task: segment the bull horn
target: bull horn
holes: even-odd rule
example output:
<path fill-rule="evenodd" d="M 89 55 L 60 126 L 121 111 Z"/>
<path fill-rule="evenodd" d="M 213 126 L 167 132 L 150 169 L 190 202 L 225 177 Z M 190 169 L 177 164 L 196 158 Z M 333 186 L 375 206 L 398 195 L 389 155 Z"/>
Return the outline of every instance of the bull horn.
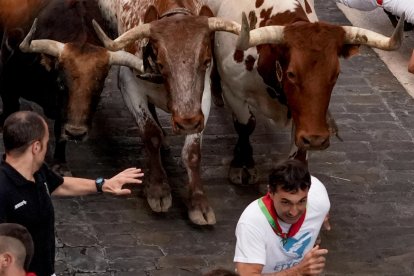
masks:
<path fill-rule="evenodd" d="M 229 20 L 224 20 L 220 18 L 214 17 L 210 17 L 209 19 L 208 17 L 208 22 L 209 28 L 211 32 L 218 31 L 223 31 L 232 33 L 238 35 L 240 34 L 240 30 L 241 26 L 236 22 Z"/>
<path fill-rule="evenodd" d="M 62 43 L 57 41 L 46 39 L 32 40 L 33 35 L 36 30 L 37 26 L 37 18 L 36 18 L 29 32 L 25 38 L 21 43 L 19 47 L 22 52 L 26 52 L 41 53 L 47 54 L 55 57 L 59 57 L 64 48 L 65 44 Z"/>
<path fill-rule="evenodd" d="M 146 24 L 139 25 L 131 29 L 124 33 L 115 40 L 110 39 L 95 20 L 93 20 L 93 26 L 97 35 L 102 42 L 106 48 L 112 51 L 117 51 L 132 43 L 136 40 L 141 38 L 145 38 L 150 36 L 150 23 Z"/>
<path fill-rule="evenodd" d="M 402 40 L 403 36 L 403 30 L 405 18 L 405 13 L 403 13 L 391 37 L 387 37 L 375 32 L 361 28 L 349 26 L 342 26 L 346 33 L 345 36 L 345 44 L 361 44 L 380 49 L 389 51 L 398 49 L 401 45 Z"/>
<path fill-rule="evenodd" d="M 252 30 L 251 31 L 246 14 L 243 11 L 242 16 L 242 20 L 241 31 L 237 43 L 236 48 L 239 50 L 247 50 L 248 48 L 256 46 L 262 44 L 279 44 L 284 42 L 284 26 L 267 26 Z"/>
<path fill-rule="evenodd" d="M 143 61 L 139 58 L 132 54 L 124 51 L 120 51 L 112 52 L 110 50 L 109 55 L 110 55 L 109 62 L 110 65 L 121 65 L 130 67 L 135 69 L 139 74 L 143 74 L 144 70 L 143 65 Z"/>

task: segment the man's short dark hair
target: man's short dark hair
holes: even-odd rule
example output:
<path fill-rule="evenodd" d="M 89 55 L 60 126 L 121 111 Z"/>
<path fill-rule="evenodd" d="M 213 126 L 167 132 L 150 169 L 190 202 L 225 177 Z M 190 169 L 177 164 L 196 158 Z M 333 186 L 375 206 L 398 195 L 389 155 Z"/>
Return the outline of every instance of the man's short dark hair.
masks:
<path fill-rule="evenodd" d="M 32 238 L 28 230 L 23 226 L 19 224 L 11 223 L 0 223 L 0 239 L 3 238 L 11 238 L 21 242 L 25 249 L 25 256 L 21 257 L 22 256 L 16 256 L 17 260 L 23 267 L 27 271 L 28 271 L 30 263 L 32 259 L 34 252 L 34 246 Z M 0 253 L 6 249 L 2 247 L 7 247 L 7 244 L 1 243 L 0 246 Z"/>
<path fill-rule="evenodd" d="M 40 141 L 45 135 L 46 131 L 45 124 L 43 118 L 38 114 L 32 111 L 20 111 L 12 114 L 5 120 L 3 128 L 3 138 L 4 146 L 6 153 L 14 152 L 18 154 L 22 154 L 27 148 L 30 144 L 36 141 Z"/>
<path fill-rule="evenodd" d="M 296 192 L 300 189 L 301 190 L 305 190 L 309 189 L 311 184 L 311 180 L 309 172 L 306 165 L 302 162 L 298 160 L 292 159 L 278 164 L 271 172 L 269 176 L 269 189 L 271 193 L 277 192 L 279 187 L 287 192 Z"/>

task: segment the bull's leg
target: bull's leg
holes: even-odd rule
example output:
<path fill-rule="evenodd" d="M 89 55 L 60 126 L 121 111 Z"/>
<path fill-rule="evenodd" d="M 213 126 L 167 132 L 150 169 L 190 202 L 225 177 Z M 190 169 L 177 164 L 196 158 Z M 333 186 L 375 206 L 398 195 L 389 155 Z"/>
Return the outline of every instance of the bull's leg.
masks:
<path fill-rule="evenodd" d="M 200 225 L 212 225 L 216 223 L 216 220 L 214 212 L 212 208 L 209 204 L 203 188 L 200 173 L 201 155 L 202 133 L 197 133 L 195 134 L 187 135 L 185 141 L 182 151 L 182 159 L 188 175 L 189 180 L 188 187 L 189 197 L 188 212 L 190 220 L 194 223 Z M 206 127 L 211 105 L 211 93 L 209 88 L 210 86 L 208 79 L 206 79 L 205 88 L 203 95 L 202 104 L 202 109 L 204 116 L 204 124 Z"/>
<path fill-rule="evenodd" d="M 229 178 L 232 183 L 237 184 L 253 184 L 257 182 L 258 176 L 253 157 L 253 150 L 249 138 L 256 126 L 256 120 L 254 115 L 250 111 L 246 102 L 236 97 L 234 97 L 232 93 L 224 93 L 224 97 L 226 102 L 231 108 L 233 112 L 233 119 L 235 128 L 238 135 L 238 140 L 234 150 L 234 156 L 231 162 L 229 172 Z M 223 91 L 230 91 L 226 89 Z"/>
<path fill-rule="evenodd" d="M 221 80 L 217 67 L 216 63 L 214 63 L 213 66 L 210 77 L 211 81 L 211 86 L 212 98 L 215 105 L 220 107 L 224 106 L 224 104 L 222 94 Z"/>
<path fill-rule="evenodd" d="M 220 75 L 218 71 L 217 62 L 213 62 L 211 66 L 210 81 L 211 79 L 211 91 L 212 99 L 215 105 L 220 107 L 224 106 L 222 90 L 221 83 L 221 79 Z M 212 56 L 215 56 L 215 48 L 214 37 L 211 41 Z"/>
<path fill-rule="evenodd" d="M 152 116 L 163 133 L 163 137 L 161 150 L 165 151 L 163 152 L 168 152 L 170 149 L 169 142 L 168 144 L 167 137 L 167 133 L 163 130 L 158 118 L 155 105 L 151 103 L 148 103 L 148 106 Z"/>
<path fill-rule="evenodd" d="M 61 120 L 57 118 L 54 122 L 54 129 L 55 145 L 54 156 L 54 160 L 59 163 L 66 163 L 66 151 L 65 153 L 66 147 L 66 141 L 62 139 L 61 138 Z"/>
<path fill-rule="evenodd" d="M 60 117 L 59 119 L 58 117 L 54 122 L 54 128 L 55 146 L 53 160 L 52 169 L 58 174 L 64 176 L 72 176 L 71 172 L 67 166 L 66 161 L 66 140 L 61 139 L 61 126 L 62 126 Z"/>
<path fill-rule="evenodd" d="M 143 81 L 139 81 L 139 86 L 134 75 L 129 68 L 121 67 L 119 75 L 119 85 L 125 103 L 135 119 L 147 153 L 148 170 L 145 174 L 145 187 L 147 200 L 152 210 L 156 212 L 166 212 L 171 207 L 172 201 L 170 185 L 168 185 L 166 172 L 162 166 L 160 152 L 160 148 L 162 144 L 163 134 L 161 129 L 151 115 L 148 105 L 148 101 L 145 92 L 150 91 L 156 93 L 155 90 L 162 86 L 153 84 Z"/>
<path fill-rule="evenodd" d="M 202 185 L 200 174 L 201 152 L 201 141 L 202 137 L 201 134 L 193 134 L 187 136 L 184 145 L 182 152 L 182 159 L 187 171 L 189 180 L 188 187 L 189 197 L 188 212 L 190 220 L 194 223 L 200 225 L 211 225 L 216 223 L 215 215 L 213 210 L 209 204 Z"/>

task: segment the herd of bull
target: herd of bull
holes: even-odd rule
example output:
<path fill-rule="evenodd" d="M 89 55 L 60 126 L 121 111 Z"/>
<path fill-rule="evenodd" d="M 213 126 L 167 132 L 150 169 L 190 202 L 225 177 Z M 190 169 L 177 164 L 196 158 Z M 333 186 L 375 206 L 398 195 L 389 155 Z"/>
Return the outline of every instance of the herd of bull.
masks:
<path fill-rule="evenodd" d="M 42 107 L 46 116 L 54 120 L 55 148 L 54 157 L 56 163 L 64 165 L 66 140 L 83 140 L 87 138 L 92 119 L 111 65 L 117 65 L 118 84 L 126 105 L 134 116 L 147 153 L 148 164 L 145 178 L 147 201 L 154 212 L 166 212 L 172 204 L 170 185 L 161 162 L 160 149 L 163 143 L 164 133 L 158 121 L 155 106 L 170 113 L 173 133 L 186 135 L 182 153 L 182 159 L 188 174 L 189 218 L 194 224 L 215 224 L 215 215 L 204 191 L 200 175 L 202 133 L 207 123 L 211 102 L 221 105 L 225 104 L 232 110 L 234 124 L 238 137 L 229 171 L 229 179 L 235 184 L 251 184 L 258 180 L 249 137 L 255 128 L 255 113 L 259 112 L 278 123 L 285 124 L 292 120 L 292 145 L 289 157 L 306 160 L 307 150 L 324 149 L 329 146 L 329 135 L 336 131 L 334 122 L 328 110 L 331 93 L 339 74 L 339 58 L 355 55 L 362 44 L 386 50 L 396 50 L 401 43 L 403 24 L 399 24 L 390 38 L 361 28 L 338 26 L 317 21 L 312 0 L 139 0 L 2 0 L 0 6 L 1 47 L 0 64 L 0 90 L 3 106 L 0 125 L 9 114 L 18 110 L 20 97 L 36 102 Z"/>

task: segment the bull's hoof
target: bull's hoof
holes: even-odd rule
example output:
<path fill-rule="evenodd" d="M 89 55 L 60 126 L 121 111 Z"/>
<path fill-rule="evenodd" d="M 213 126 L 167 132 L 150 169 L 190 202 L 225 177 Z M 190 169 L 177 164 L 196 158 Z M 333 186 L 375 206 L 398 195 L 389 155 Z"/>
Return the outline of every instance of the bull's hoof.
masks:
<path fill-rule="evenodd" d="M 168 195 L 158 198 L 147 197 L 147 201 L 151 209 L 155 212 L 161 213 L 162 212 L 167 212 L 172 205 L 172 198 L 171 194 L 168 194 Z"/>
<path fill-rule="evenodd" d="M 151 208 L 154 212 L 167 212 L 168 210 L 172 205 L 172 198 L 170 189 L 169 185 L 165 182 L 161 182 L 163 183 L 160 185 L 152 185 L 150 184 L 145 187 L 145 190 L 147 198 L 148 203 Z"/>
<path fill-rule="evenodd" d="M 233 184 L 240 185 L 251 185 L 257 183 L 258 179 L 258 175 L 257 170 L 255 167 L 251 168 L 241 167 L 243 168 L 230 167 L 229 172 L 229 179 Z"/>
<path fill-rule="evenodd" d="M 195 209 L 191 210 L 188 211 L 189 217 L 192 222 L 197 225 L 212 225 L 216 224 L 216 221 L 215 214 L 212 208 L 210 207 L 208 207 L 204 212 L 199 209 Z"/>

